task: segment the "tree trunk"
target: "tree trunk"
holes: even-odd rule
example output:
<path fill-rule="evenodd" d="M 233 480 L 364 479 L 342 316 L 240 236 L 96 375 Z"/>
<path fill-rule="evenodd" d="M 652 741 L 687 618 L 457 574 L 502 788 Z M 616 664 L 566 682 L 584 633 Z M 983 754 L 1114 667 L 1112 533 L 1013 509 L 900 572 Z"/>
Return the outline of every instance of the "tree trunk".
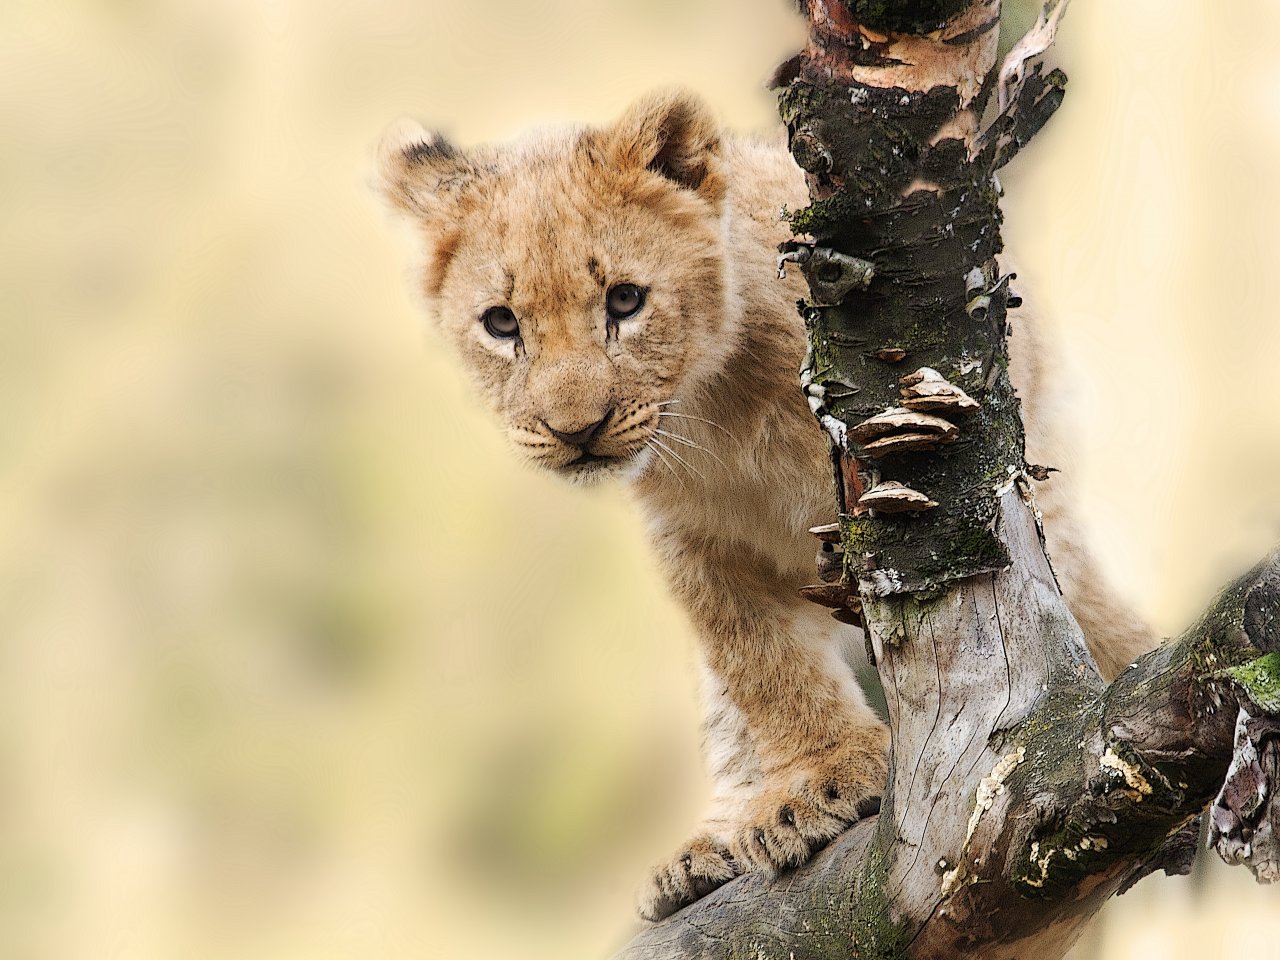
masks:
<path fill-rule="evenodd" d="M 804 868 L 774 880 L 744 876 L 640 935 L 621 958 L 1055 957 L 1064 954 L 1105 900 L 1155 869 L 1184 871 L 1195 848 L 1199 816 L 1212 802 L 1211 839 L 1227 860 L 1248 862 L 1260 880 L 1280 875 L 1279 812 L 1272 802 L 1280 770 L 1280 551 L 1230 587 L 1186 635 L 1139 660 L 1108 687 L 1103 685 L 1045 559 L 1016 399 L 1007 378 L 1006 310 L 1017 305 L 995 259 L 1001 248 L 997 170 L 1031 139 L 1062 99 L 1066 77 L 1039 65 L 1066 4 L 1051 6 L 996 71 L 1000 0 L 810 0 L 800 4 L 812 28 L 807 50 L 779 69 L 781 111 L 796 161 L 808 174 L 812 204 L 791 216 L 797 240 L 784 246 L 782 261 L 805 271 L 811 293 L 803 308 L 811 339 L 802 385 L 830 438 L 846 564 L 847 616 L 861 616 L 885 688 L 893 737 L 893 767 L 879 817 L 859 823 Z"/>

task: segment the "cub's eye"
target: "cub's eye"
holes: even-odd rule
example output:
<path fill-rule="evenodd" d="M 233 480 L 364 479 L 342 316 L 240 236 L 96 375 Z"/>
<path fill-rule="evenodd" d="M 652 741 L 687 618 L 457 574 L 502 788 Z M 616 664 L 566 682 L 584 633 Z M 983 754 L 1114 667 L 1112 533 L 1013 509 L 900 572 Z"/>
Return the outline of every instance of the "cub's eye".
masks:
<path fill-rule="evenodd" d="M 616 284 L 608 290 L 606 298 L 606 308 L 610 319 L 615 321 L 625 319 L 637 313 L 644 305 L 647 291 L 643 288 L 629 283 Z"/>
<path fill-rule="evenodd" d="M 491 307 L 482 314 L 481 320 L 486 331 L 493 337 L 499 339 L 511 339 L 520 336 L 519 322 L 511 310 L 506 307 Z"/>

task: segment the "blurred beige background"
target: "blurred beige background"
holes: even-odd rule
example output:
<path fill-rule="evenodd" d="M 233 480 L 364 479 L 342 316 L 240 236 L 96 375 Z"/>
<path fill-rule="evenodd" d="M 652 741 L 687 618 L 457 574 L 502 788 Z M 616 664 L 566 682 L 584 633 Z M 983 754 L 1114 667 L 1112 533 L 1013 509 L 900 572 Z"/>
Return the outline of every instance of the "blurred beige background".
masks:
<path fill-rule="evenodd" d="M 0 7 L 0 858 L 0 956 L 15 960 L 600 957 L 627 935 L 633 883 L 693 823 L 701 798 L 688 632 L 647 561 L 639 525 L 618 491 L 586 494 L 517 467 L 425 324 L 407 284 L 408 248 L 364 186 L 367 153 L 388 120 L 411 113 L 466 142 L 507 136 L 535 122 L 606 119 L 647 87 L 674 81 L 701 91 L 735 127 L 765 128 L 774 114 L 759 82 L 801 39 L 786 0 L 558 0 L 475 4 L 422 0 L 9 0 Z M 1009 244 L 1019 253 L 1028 303 L 1055 328 L 1078 390 L 1071 412 L 1086 442 L 1076 469 L 1107 566 L 1164 632 L 1178 631 L 1221 583 L 1280 539 L 1280 316 L 1275 223 L 1280 214 L 1280 7 L 1268 0 L 1233 3 L 1076 0 L 1059 52 L 1073 79 L 1063 112 L 1006 175 Z M 1280 891 L 1256 888 L 1246 873 L 1206 863 L 1193 881 L 1151 880 L 1111 906 L 1081 955 L 1115 958 L 1280 957 Z"/>

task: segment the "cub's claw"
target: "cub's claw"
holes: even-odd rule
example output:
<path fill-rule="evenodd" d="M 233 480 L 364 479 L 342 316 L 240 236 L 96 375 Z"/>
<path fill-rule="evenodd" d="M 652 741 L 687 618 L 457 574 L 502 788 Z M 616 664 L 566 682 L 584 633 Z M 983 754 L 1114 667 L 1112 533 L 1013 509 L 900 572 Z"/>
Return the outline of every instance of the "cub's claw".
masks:
<path fill-rule="evenodd" d="M 695 838 L 683 847 L 669 860 L 657 866 L 652 872 L 639 897 L 638 912 L 644 920 L 654 921 L 665 918 L 731 880 L 741 872 L 737 862 L 727 846 L 708 834 Z"/>
<path fill-rule="evenodd" d="M 739 841 L 752 865 L 773 872 L 801 866 L 818 850 L 843 831 L 848 824 L 845 820 L 802 798 L 793 796 L 785 798 L 780 805 L 775 798 L 773 807 L 766 810 L 761 818 L 741 831 Z"/>
<path fill-rule="evenodd" d="M 833 749 L 800 757 L 769 772 L 763 790 L 742 805 L 727 824 L 723 816 L 715 822 L 715 833 L 700 834 L 653 870 L 639 897 L 638 912 L 645 920 L 661 920 L 750 869 L 770 874 L 802 865 L 850 825 L 877 812 L 887 774 L 888 730 L 878 723 L 857 727 Z"/>
<path fill-rule="evenodd" d="M 737 841 L 748 866 L 773 873 L 800 866 L 852 824 L 878 811 L 887 769 L 883 748 L 873 739 L 873 743 L 841 748 L 830 754 L 811 758 L 795 770 L 785 788 L 769 790 L 753 800 L 747 825 L 738 832 Z"/>

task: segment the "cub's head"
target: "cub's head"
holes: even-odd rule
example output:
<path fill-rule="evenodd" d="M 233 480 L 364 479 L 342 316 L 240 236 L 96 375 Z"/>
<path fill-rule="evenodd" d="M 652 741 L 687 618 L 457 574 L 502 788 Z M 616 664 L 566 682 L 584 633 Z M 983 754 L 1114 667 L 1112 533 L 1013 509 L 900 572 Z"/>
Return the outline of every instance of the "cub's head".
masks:
<path fill-rule="evenodd" d="M 664 406 L 704 384 L 719 368 L 734 333 L 726 320 L 722 210 L 724 186 L 718 127 L 700 102 L 682 93 L 652 95 L 634 106 L 612 127 L 538 136 L 515 144 L 464 151 L 411 123 L 389 133 L 380 150 L 380 186 L 387 199 L 413 222 L 426 254 L 419 276 L 430 307 L 518 448 L 531 460 L 578 482 L 644 470 Z"/>

